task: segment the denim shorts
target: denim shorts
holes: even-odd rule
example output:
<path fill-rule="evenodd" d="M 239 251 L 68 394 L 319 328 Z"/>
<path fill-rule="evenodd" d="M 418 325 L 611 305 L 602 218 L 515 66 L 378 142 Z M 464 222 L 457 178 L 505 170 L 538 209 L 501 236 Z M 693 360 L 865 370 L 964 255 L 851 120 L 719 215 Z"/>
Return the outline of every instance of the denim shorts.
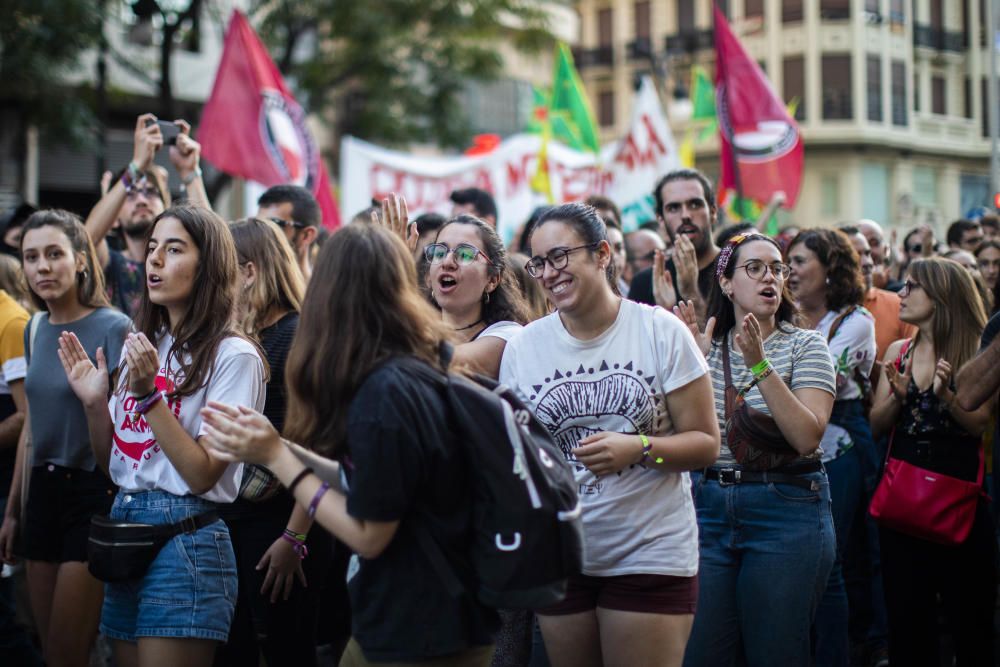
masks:
<path fill-rule="evenodd" d="M 192 533 L 177 535 L 164 545 L 142 579 L 120 583 L 106 584 L 100 628 L 101 632 L 112 639 L 131 641 L 144 637 L 195 638 L 226 642 L 233 617 L 238 587 L 235 558 L 228 530 L 223 521 L 219 520 Z M 174 523 L 216 508 L 215 503 L 193 496 L 177 496 L 160 490 L 134 493 L 118 492 L 109 515 L 114 519 L 157 525 Z"/>

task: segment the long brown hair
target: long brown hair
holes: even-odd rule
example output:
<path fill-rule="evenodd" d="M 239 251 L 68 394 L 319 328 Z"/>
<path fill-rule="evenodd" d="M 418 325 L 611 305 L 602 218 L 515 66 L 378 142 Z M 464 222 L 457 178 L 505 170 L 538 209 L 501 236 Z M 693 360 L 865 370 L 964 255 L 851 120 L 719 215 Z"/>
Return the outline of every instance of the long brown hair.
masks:
<path fill-rule="evenodd" d="M 290 245 L 285 236 L 274 223 L 251 217 L 230 223 L 229 227 L 234 240 L 240 265 L 253 262 L 257 276 L 255 282 L 239 297 L 246 302 L 246 311 L 239 325 L 246 334 L 258 338 L 265 318 L 274 310 L 300 312 L 305 289 L 305 282 Z"/>
<path fill-rule="evenodd" d="M 918 283 L 935 305 L 931 318 L 931 329 L 934 341 L 934 352 L 936 357 L 945 359 L 952 367 L 956 374 L 977 352 L 981 335 L 987 320 L 985 307 L 970 273 L 955 261 L 942 258 L 923 258 L 912 261 L 906 272 Z M 915 344 L 919 339 L 919 332 L 914 339 Z"/>
<path fill-rule="evenodd" d="M 110 307 L 105 290 L 104 275 L 97 258 L 96 250 L 85 227 L 77 215 L 68 211 L 59 209 L 38 210 L 28 218 L 22 229 L 20 247 L 23 256 L 23 243 L 28 232 L 46 226 L 52 226 L 63 232 L 69 241 L 74 254 L 82 255 L 85 265 L 84 271 L 77 273 L 77 299 L 81 305 L 90 308 Z M 34 291 L 29 289 L 31 300 L 38 310 L 48 311 L 47 305 Z"/>
<path fill-rule="evenodd" d="M 215 356 L 221 342 L 228 337 L 244 337 L 236 329 L 233 322 L 238 264 L 235 245 L 226 223 L 211 210 L 191 205 L 178 205 L 168 209 L 156 217 L 147 234 L 147 243 L 161 219 L 172 218 L 180 222 L 192 239 L 199 252 L 198 266 L 194 279 L 195 290 L 190 297 L 185 312 L 172 330 L 166 308 L 150 301 L 148 288 L 144 290 L 134 318 L 134 328 L 153 342 L 169 331 L 174 340 L 163 363 L 169 369 L 171 357 L 176 357 L 180 366 L 180 381 L 169 396 L 174 397 L 191 395 L 208 384 L 214 371 Z M 191 363 L 183 362 L 188 355 Z"/>
<path fill-rule="evenodd" d="M 397 236 L 379 225 L 352 224 L 335 233 L 321 249 L 302 308 L 300 323 L 286 364 L 286 380 L 289 396 L 286 436 L 327 456 L 335 456 L 343 446 L 349 405 L 356 392 L 373 369 L 390 357 L 409 355 L 440 368 L 439 349 L 447 334 L 438 314 L 426 300 L 418 287 L 416 269 L 410 252 Z"/>

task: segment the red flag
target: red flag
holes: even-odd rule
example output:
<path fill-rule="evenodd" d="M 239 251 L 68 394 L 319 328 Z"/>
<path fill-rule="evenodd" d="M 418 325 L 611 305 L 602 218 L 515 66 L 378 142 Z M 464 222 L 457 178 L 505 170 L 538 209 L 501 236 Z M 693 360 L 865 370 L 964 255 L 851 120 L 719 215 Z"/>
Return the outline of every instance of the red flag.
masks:
<path fill-rule="evenodd" d="M 721 151 L 721 173 L 720 192 L 729 189 L 738 190 L 743 197 L 767 203 L 775 191 L 785 191 L 789 209 L 795 205 L 801 185 L 804 148 L 799 128 L 755 61 L 749 57 L 731 31 L 724 15 L 716 4 L 714 8 L 716 61 L 716 82 Z"/>
<path fill-rule="evenodd" d="M 234 10 L 225 38 L 223 51 L 212 92 L 203 110 L 198 135 L 204 157 L 225 172 L 267 185 L 294 184 L 310 189 L 321 206 L 324 227 L 333 230 L 341 224 L 340 215 L 332 194 L 326 170 L 319 149 L 306 124 L 306 114 L 289 91 L 278 69 L 244 15 Z"/>

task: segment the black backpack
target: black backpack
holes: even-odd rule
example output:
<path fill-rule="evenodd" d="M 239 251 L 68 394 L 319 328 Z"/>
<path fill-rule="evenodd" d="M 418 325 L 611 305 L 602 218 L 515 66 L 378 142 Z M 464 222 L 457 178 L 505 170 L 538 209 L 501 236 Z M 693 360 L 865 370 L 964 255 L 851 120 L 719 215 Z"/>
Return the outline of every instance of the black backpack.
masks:
<path fill-rule="evenodd" d="M 481 375 L 465 376 L 435 371 L 430 366 L 414 360 L 403 365 L 433 379 L 443 389 L 457 440 L 465 451 L 473 505 L 473 533 L 468 554 L 475 574 L 475 596 L 486 606 L 507 609 L 537 609 L 557 603 L 565 597 L 567 578 L 581 571 L 583 547 L 581 508 L 573 473 L 549 433 L 511 389 Z M 414 535 L 451 595 L 457 597 L 469 590 L 430 533 L 421 530 Z M 446 366 L 451 356 L 450 346 L 442 349 L 442 360 Z"/>

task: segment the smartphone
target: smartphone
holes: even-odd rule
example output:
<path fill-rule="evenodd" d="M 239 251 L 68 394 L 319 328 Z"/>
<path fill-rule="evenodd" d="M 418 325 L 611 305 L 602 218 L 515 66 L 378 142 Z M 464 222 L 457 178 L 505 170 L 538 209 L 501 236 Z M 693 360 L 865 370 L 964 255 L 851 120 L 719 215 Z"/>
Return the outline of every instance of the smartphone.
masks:
<path fill-rule="evenodd" d="M 156 122 L 160 129 L 165 145 L 176 145 L 177 137 L 180 133 L 180 127 L 176 124 L 169 121 L 157 120 Z M 151 125 L 154 121 L 150 120 L 146 123 L 147 126 Z"/>

